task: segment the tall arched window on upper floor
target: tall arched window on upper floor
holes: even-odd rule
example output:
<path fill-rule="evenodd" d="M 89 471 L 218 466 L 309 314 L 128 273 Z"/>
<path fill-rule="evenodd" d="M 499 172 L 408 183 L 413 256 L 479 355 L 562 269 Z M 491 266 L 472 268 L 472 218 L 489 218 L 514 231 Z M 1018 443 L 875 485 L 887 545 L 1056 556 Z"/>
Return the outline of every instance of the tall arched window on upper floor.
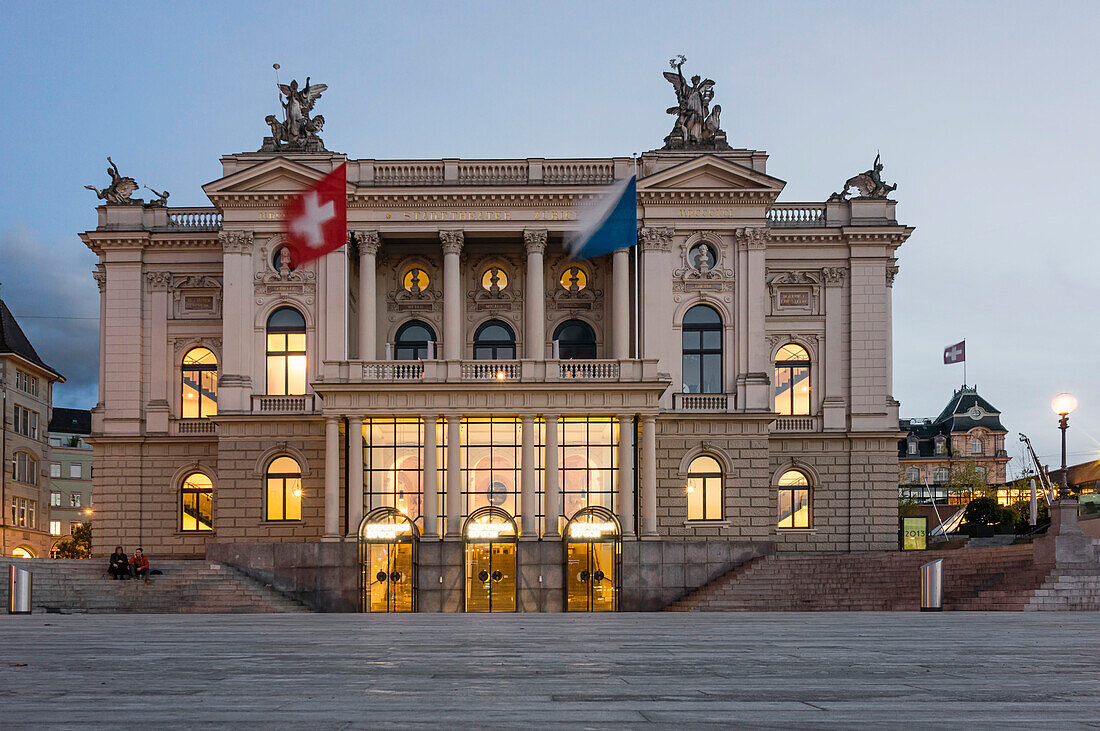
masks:
<path fill-rule="evenodd" d="M 283 307 L 274 311 L 268 319 L 266 331 L 266 355 L 267 395 L 303 395 L 306 391 L 307 369 L 306 346 L 306 324 L 301 312 L 289 307 Z"/>
<path fill-rule="evenodd" d="M 590 325 L 580 320 L 567 320 L 559 325 L 554 331 L 553 338 L 558 344 L 558 357 L 563 360 L 574 359 L 596 359 L 596 336 Z"/>
<path fill-rule="evenodd" d="M 811 520 L 810 481 L 803 472 L 796 470 L 788 470 L 779 478 L 778 487 L 778 520 L 777 527 L 782 528 L 810 528 Z"/>
<path fill-rule="evenodd" d="M 723 516 L 724 489 L 721 466 L 715 458 L 709 455 L 699 455 L 692 460 L 688 469 L 687 495 L 688 499 L 688 520 L 721 520 Z"/>
<path fill-rule="evenodd" d="M 682 326 L 682 349 L 683 393 L 722 393 L 722 322 L 719 313 L 708 305 L 696 305 L 685 313 Z"/>
<path fill-rule="evenodd" d="M 395 360 L 424 360 L 429 358 L 429 343 L 436 343 L 436 337 L 434 331 L 428 324 L 418 320 L 411 320 L 400 327 L 395 335 L 394 356 Z"/>
<path fill-rule="evenodd" d="M 188 475 L 184 480 L 180 489 L 180 532 L 208 531 L 212 530 L 213 485 L 211 479 L 206 475 L 200 472 L 195 472 Z"/>
<path fill-rule="evenodd" d="M 210 417 L 217 414 L 217 360 L 213 352 L 204 347 L 197 347 L 188 351 L 184 356 L 181 367 L 182 380 L 181 395 L 181 416 L 186 419 Z"/>
<path fill-rule="evenodd" d="M 283 521 L 300 520 L 302 516 L 302 478 L 300 466 L 294 458 L 285 455 L 277 457 L 270 462 L 265 474 L 266 492 L 266 502 L 265 518 L 269 521 Z"/>
<path fill-rule="evenodd" d="M 979 455 L 983 453 L 983 444 L 981 439 L 975 438 L 971 440 L 971 450 L 972 454 L 977 454 Z"/>
<path fill-rule="evenodd" d="M 774 407 L 776 412 L 781 415 L 810 415 L 811 408 L 810 356 L 804 347 L 790 342 L 780 349 L 775 358 Z"/>
<path fill-rule="evenodd" d="M 514 331 L 504 322 L 497 320 L 491 320 L 484 323 L 476 330 L 474 338 L 474 360 L 508 360 L 516 358 L 516 345 Z"/>

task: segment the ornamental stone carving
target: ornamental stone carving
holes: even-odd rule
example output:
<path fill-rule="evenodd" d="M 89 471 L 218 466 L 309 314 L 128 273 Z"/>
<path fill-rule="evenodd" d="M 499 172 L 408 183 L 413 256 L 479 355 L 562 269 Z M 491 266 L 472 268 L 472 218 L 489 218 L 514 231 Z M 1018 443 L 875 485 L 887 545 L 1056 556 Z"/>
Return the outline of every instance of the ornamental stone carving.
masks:
<path fill-rule="evenodd" d="M 769 272 L 767 276 L 767 284 L 769 293 L 770 315 L 813 315 L 820 314 L 820 294 L 822 286 L 821 275 L 818 271 L 784 271 L 773 274 Z"/>
<path fill-rule="evenodd" d="M 102 264 L 98 264 L 96 269 L 92 273 L 92 278 L 96 281 L 99 292 L 102 293 L 106 290 L 106 271 Z"/>
<path fill-rule="evenodd" d="M 892 287 L 894 283 L 896 276 L 899 271 L 899 267 L 895 265 L 891 265 L 886 268 L 886 280 L 887 286 Z"/>
<path fill-rule="evenodd" d="M 146 273 L 146 280 L 150 291 L 167 291 L 172 281 L 172 277 L 171 272 L 165 271 L 151 271 Z"/>
<path fill-rule="evenodd" d="M 349 232 L 349 237 L 356 248 L 360 257 L 365 256 L 377 256 L 381 243 L 378 231 L 374 230 L 359 230 Z"/>
<path fill-rule="evenodd" d="M 271 136 L 265 138 L 261 151 L 274 152 L 284 150 L 315 152 L 324 151 L 324 144 L 318 134 L 322 129 L 325 121 L 323 115 L 311 115 L 316 102 L 327 88 L 326 84 L 313 84 L 307 75 L 305 85 L 299 89 L 297 80 L 293 80 L 289 85 L 277 83 L 280 103 L 284 111 L 282 122 L 274 115 L 268 115 L 265 120 L 271 130 Z M 279 64 L 274 64 L 277 78 Z"/>
<path fill-rule="evenodd" d="M 254 240 L 253 232 L 249 231 L 221 231 L 218 235 L 221 246 L 224 253 L 241 254 L 250 253 L 252 249 Z"/>
<path fill-rule="evenodd" d="M 677 105 L 666 110 L 670 114 L 677 115 L 673 129 L 665 139 L 664 149 L 701 149 L 724 150 L 730 149 L 724 132 L 720 128 L 721 105 L 709 107 L 714 95 L 714 79 L 703 79 L 698 75 L 692 76 L 689 84 L 682 73 L 682 67 L 687 60 L 685 56 L 679 55 L 669 62 L 675 73 L 664 72 L 664 76 L 674 87 Z"/>
<path fill-rule="evenodd" d="M 846 268 L 836 267 L 826 267 L 821 270 L 823 281 L 827 287 L 841 286 L 844 282 L 847 272 Z"/>
<path fill-rule="evenodd" d="M 765 228 L 743 228 L 735 230 L 735 237 L 737 244 L 738 250 L 764 250 L 767 246 L 768 230 Z"/>
<path fill-rule="evenodd" d="M 714 290 L 732 286 L 735 276 L 734 269 L 723 266 L 725 258 L 723 254 L 724 247 L 721 236 L 716 231 L 698 231 L 687 238 L 680 246 L 681 266 L 673 271 L 674 291 Z M 699 246 L 707 246 L 714 258 L 714 265 L 710 267 L 705 257 L 696 264 L 690 261 L 692 250 Z"/>
<path fill-rule="evenodd" d="M 848 200 L 849 193 L 851 188 L 856 188 L 859 193 L 858 198 L 881 199 L 887 199 L 888 194 L 897 189 L 897 184 L 888 185 L 882 180 L 881 175 L 883 168 L 880 155 L 876 155 L 872 169 L 849 178 L 844 184 L 841 190 L 831 195 L 828 200 L 831 202 L 844 201 Z"/>
<path fill-rule="evenodd" d="M 523 233 L 525 249 L 528 254 L 539 254 L 544 253 L 547 241 L 547 230 L 543 229 L 525 229 Z"/>
<path fill-rule="evenodd" d="M 98 199 L 104 200 L 107 205 L 142 205 L 143 201 L 139 199 L 133 199 L 129 196 L 139 188 L 136 181 L 130 177 L 121 175 L 116 164 L 114 164 L 110 157 L 106 157 L 109 164 L 107 172 L 111 179 L 110 185 L 102 190 L 90 185 L 83 186 L 96 193 Z"/>
<path fill-rule="evenodd" d="M 639 230 L 638 237 L 643 251 L 670 251 L 674 230 L 671 228 L 654 228 L 644 227 Z"/>
<path fill-rule="evenodd" d="M 439 235 L 444 254 L 461 254 L 464 243 L 464 232 L 461 230 L 440 230 Z"/>

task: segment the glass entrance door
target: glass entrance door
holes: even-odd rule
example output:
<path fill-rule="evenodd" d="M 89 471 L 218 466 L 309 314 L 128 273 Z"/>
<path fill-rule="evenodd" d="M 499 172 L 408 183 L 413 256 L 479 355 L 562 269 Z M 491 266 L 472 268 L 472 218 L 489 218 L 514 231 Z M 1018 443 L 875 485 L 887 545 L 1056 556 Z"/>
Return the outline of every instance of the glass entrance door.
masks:
<path fill-rule="evenodd" d="M 416 612 L 417 570 L 416 554 L 418 534 L 415 524 L 404 514 L 395 508 L 384 507 L 373 511 L 364 518 L 359 530 L 359 554 L 361 574 L 360 580 L 361 594 L 360 610 L 366 612 Z"/>
<path fill-rule="evenodd" d="M 516 544 L 512 542 L 492 542 L 490 543 L 469 543 L 466 547 L 466 612 L 516 612 Z"/>
<path fill-rule="evenodd" d="M 567 525 L 566 534 L 565 586 L 567 611 L 618 611 L 621 540 L 618 522 L 613 513 L 603 507 L 589 506 L 577 512 Z"/>

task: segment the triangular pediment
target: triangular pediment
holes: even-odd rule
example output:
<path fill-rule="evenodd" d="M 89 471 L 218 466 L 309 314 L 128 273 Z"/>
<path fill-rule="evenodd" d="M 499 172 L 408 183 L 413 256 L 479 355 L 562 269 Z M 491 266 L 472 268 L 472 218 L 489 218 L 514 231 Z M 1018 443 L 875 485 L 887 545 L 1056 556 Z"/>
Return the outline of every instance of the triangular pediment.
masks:
<path fill-rule="evenodd" d="M 679 191 L 691 192 L 708 191 L 747 191 L 772 192 L 777 195 L 785 185 L 784 181 L 713 155 L 705 155 L 687 161 L 645 177 L 638 182 L 638 191 L 666 192 Z"/>
<path fill-rule="evenodd" d="M 318 169 L 284 157 L 275 157 L 211 182 L 203 186 L 204 191 L 213 201 L 216 197 L 250 195 L 290 195 L 314 185 L 331 171 L 329 159 L 324 161 L 327 169 Z M 343 161 L 335 160 L 332 168 Z"/>

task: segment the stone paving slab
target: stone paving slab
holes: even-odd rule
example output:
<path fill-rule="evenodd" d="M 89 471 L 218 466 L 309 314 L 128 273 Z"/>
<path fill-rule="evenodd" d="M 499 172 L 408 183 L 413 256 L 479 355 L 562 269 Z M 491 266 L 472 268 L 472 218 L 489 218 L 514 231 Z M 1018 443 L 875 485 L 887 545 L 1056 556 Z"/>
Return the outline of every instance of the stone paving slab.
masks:
<path fill-rule="evenodd" d="M 728 727 L 885 727 L 924 726 L 1100 728 L 1100 612 L 1047 615 L 1028 613 L 860 613 L 539 615 L 58 615 L 0 616 L 0 729 L 48 728 L 197 727 L 341 729 L 387 727 L 478 728 L 534 727 L 579 728 L 655 726 Z"/>

